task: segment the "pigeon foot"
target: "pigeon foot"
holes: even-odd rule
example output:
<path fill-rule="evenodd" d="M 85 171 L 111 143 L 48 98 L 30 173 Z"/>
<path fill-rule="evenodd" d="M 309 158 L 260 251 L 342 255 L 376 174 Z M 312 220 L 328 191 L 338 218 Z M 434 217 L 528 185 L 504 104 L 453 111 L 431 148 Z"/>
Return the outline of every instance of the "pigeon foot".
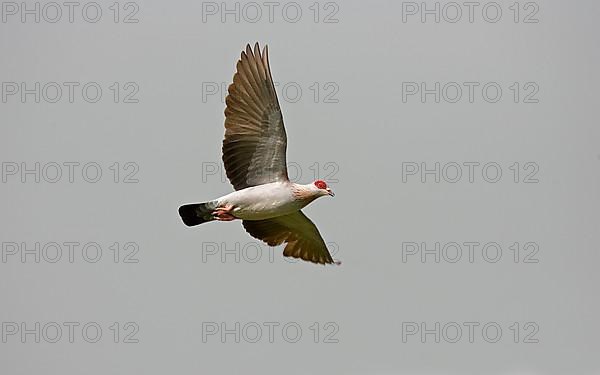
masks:
<path fill-rule="evenodd" d="M 233 205 L 227 205 L 224 207 L 220 207 L 216 209 L 212 212 L 212 215 L 219 221 L 231 221 L 237 219 L 236 217 L 231 214 L 231 212 L 233 209 Z"/>

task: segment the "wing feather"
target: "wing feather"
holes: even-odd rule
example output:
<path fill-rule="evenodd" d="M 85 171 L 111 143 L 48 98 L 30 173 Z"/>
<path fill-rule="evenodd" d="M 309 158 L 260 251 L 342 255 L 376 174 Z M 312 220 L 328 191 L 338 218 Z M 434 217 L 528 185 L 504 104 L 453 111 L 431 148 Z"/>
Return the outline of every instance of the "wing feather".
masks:
<path fill-rule="evenodd" d="M 287 139 L 282 116 L 273 81 L 268 60 L 268 50 L 266 46 L 261 54 L 258 43 L 254 47 L 254 52 L 248 44 L 236 65 L 237 71 L 233 78 L 233 83 L 229 86 L 225 112 L 225 136 L 223 142 L 223 160 L 227 176 L 236 190 L 272 182 L 288 180 L 286 158 Z"/>
<path fill-rule="evenodd" d="M 323 239 L 314 223 L 300 211 L 294 213 L 265 220 L 250 221 L 248 220 L 243 220 L 243 225 L 246 231 L 252 236 L 263 241 L 271 246 L 276 246 L 283 243 L 287 243 L 283 253 L 284 256 L 298 258 L 311 262 L 321 264 L 329 264 L 334 262 L 329 252 Z"/>

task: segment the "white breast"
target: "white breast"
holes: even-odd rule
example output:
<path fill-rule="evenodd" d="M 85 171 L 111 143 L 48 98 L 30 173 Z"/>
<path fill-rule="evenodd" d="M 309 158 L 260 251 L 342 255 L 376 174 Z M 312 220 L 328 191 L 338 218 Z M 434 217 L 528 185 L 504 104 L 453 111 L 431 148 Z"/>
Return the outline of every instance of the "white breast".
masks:
<path fill-rule="evenodd" d="M 240 219 L 257 220 L 280 216 L 294 212 L 302 208 L 302 204 L 295 199 L 289 183 L 277 182 L 247 188 L 233 192 L 218 199 L 220 205 L 234 205 L 233 214 Z"/>

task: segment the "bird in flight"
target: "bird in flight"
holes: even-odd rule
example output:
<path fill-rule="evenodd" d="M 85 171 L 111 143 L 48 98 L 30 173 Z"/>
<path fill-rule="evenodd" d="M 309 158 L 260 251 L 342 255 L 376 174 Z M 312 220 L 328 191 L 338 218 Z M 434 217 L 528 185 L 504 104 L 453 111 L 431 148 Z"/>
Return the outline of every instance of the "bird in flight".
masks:
<path fill-rule="evenodd" d="M 283 255 L 321 264 L 341 263 L 333 260 L 316 226 L 300 209 L 322 196 L 335 196 L 324 180 L 317 180 L 309 184 L 299 184 L 289 181 L 286 162 L 287 139 L 282 115 L 270 69 L 267 45 L 261 52 L 257 42 L 253 52 L 249 44 L 242 53 L 226 98 L 225 121 L 225 134 L 222 147 L 222 157 L 227 176 L 236 191 L 208 202 L 188 204 L 179 207 L 179 213 L 185 225 L 193 226 L 212 221 L 229 221 L 240 219 L 245 230 L 253 237 L 263 241 L 272 247 L 286 242 Z"/>

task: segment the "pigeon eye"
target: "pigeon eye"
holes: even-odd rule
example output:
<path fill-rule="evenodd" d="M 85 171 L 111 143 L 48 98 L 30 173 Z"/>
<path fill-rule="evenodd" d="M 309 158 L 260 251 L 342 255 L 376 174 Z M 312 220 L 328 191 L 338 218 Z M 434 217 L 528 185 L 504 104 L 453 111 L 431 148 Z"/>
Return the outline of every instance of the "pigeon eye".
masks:
<path fill-rule="evenodd" d="M 327 189 L 327 184 L 322 180 L 316 180 L 314 183 L 315 186 L 320 189 Z"/>

